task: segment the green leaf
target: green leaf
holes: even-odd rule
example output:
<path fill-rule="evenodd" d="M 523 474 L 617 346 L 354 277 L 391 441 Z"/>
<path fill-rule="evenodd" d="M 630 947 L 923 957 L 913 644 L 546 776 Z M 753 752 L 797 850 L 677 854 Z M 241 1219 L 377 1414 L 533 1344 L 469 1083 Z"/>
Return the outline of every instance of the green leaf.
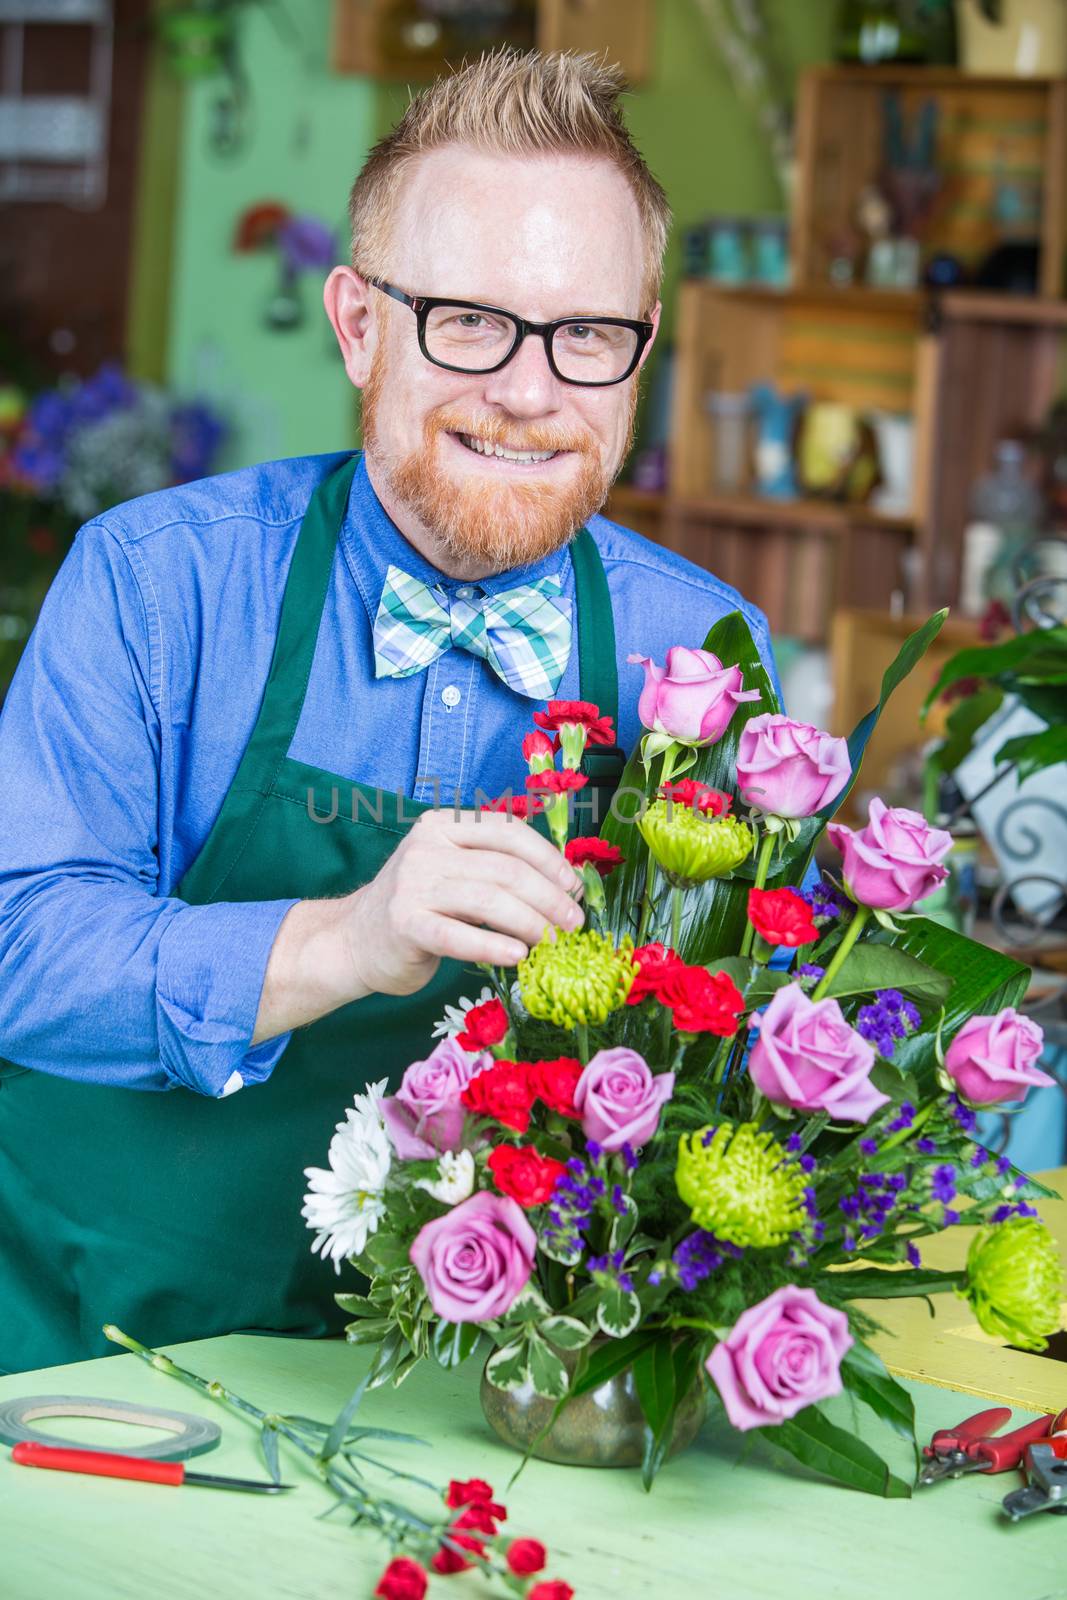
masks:
<path fill-rule="evenodd" d="M 389 1270 L 410 1265 L 409 1248 L 397 1235 L 379 1232 L 372 1236 L 367 1246 L 365 1254 L 379 1267 Z"/>
<path fill-rule="evenodd" d="M 780 1424 L 758 1429 L 767 1442 L 788 1453 L 810 1469 L 855 1489 L 886 1498 L 911 1498 L 910 1486 L 892 1473 L 880 1456 L 860 1439 L 829 1421 L 816 1407 L 812 1406 Z"/>
<path fill-rule="evenodd" d="M 352 1394 L 333 1423 L 322 1447 L 321 1459 L 327 1460 L 337 1453 L 348 1434 L 351 1423 L 368 1388 L 374 1367 L 367 1373 Z"/>
<path fill-rule="evenodd" d="M 279 1440 L 276 1428 L 268 1423 L 264 1423 L 260 1435 L 260 1446 L 266 1468 L 271 1481 L 276 1484 L 281 1483 L 281 1476 L 279 1458 Z"/>
<path fill-rule="evenodd" d="M 677 1410 L 688 1393 L 696 1374 L 697 1341 L 688 1336 L 672 1345 L 671 1339 L 662 1335 L 638 1354 L 633 1363 L 635 1387 L 646 1425 L 645 1444 L 642 1466 L 643 1487 L 649 1490 L 670 1449 Z"/>
<path fill-rule="evenodd" d="M 409 1349 L 407 1343 L 397 1328 L 390 1326 L 380 1343 L 372 1365 L 368 1380 L 368 1387 L 372 1389 L 382 1386 L 392 1377 Z M 350 1332 L 349 1339 L 354 1338 Z"/>
<path fill-rule="evenodd" d="M 997 686 L 986 684 L 975 693 L 966 697 L 956 705 L 946 719 L 946 737 L 928 759 L 937 771 L 948 773 L 954 771 L 965 758 L 973 747 L 976 734 L 1000 706 L 1004 698 L 1003 690 Z"/>
<path fill-rule="evenodd" d="M 1012 688 L 1014 676 L 1024 677 L 1034 682 L 1060 681 L 1067 668 L 1067 626 L 1049 629 L 1039 629 L 1007 639 L 998 644 L 970 647 L 954 654 L 946 663 L 923 705 L 921 715 L 924 719 L 931 705 L 952 684 L 964 678 L 998 679 L 1004 687 Z"/>
<path fill-rule="evenodd" d="M 954 981 L 945 1006 L 941 1027 L 942 1046 L 946 1047 L 964 1022 L 974 1015 L 993 1015 L 1007 1005 L 1019 1006 L 1029 984 L 1030 969 L 1015 960 L 920 915 L 908 920 L 896 938 L 895 947 L 941 972 L 952 974 Z M 936 1032 L 931 1027 L 898 1042 L 893 1063 L 900 1071 L 913 1073 L 921 1084 L 928 1083 L 936 1065 Z"/>
<path fill-rule="evenodd" d="M 467 1359 L 476 1349 L 481 1337 L 481 1331 L 477 1324 L 469 1323 L 456 1324 L 439 1320 L 434 1328 L 431 1343 L 433 1357 L 442 1368 L 451 1368 L 457 1366 Z"/>
<path fill-rule="evenodd" d="M 377 1344 L 385 1337 L 392 1325 L 388 1318 L 377 1317 L 373 1319 L 359 1320 L 346 1326 L 346 1341 L 355 1344 Z"/>
<path fill-rule="evenodd" d="M 846 1354 L 840 1368 L 844 1387 L 909 1443 L 915 1452 L 918 1465 L 918 1449 L 915 1434 L 914 1402 L 909 1392 L 892 1378 L 879 1356 L 858 1339 Z"/>
<path fill-rule="evenodd" d="M 341 1309 L 358 1317 L 377 1318 L 381 1316 L 381 1307 L 375 1304 L 365 1297 L 353 1294 L 335 1294 L 334 1299 Z"/>
<path fill-rule="evenodd" d="M 499 1349 L 490 1357 L 486 1369 L 487 1378 L 497 1387 L 504 1390 L 517 1390 L 527 1381 L 527 1353 L 525 1340 L 517 1340 Z"/>
<path fill-rule="evenodd" d="M 616 1215 L 612 1221 L 609 1248 L 611 1252 L 624 1248 L 633 1236 L 639 1217 L 637 1205 L 629 1195 L 623 1195 L 625 1210 L 621 1215 Z"/>
<path fill-rule="evenodd" d="M 569 1386 L 567 1369 L 562 1360 L 538 1334 L 532 1334 L 529 1343 L 528 1372 L 530 1380 L 536 1392 L 543 1397 L 558 1400 L 567 1394 Z"/>
<path fill-rule="evenodd" d="M 643 1328 L 625 1338 L 601 1346 L 590 1353 L 579 1371 L 572 1380 L 571 1393 L 576 1396 L 596 1389 L 613 1377 L 626 1370 L 644 1347 L 662 1335 Z"/>
<path fill-rule="evenodd" d="M 871 992 L 880 989 L 898 989 L 939 1004 L 948 996 L 953 980 L 949 974 L 935 969 L 894 945 L 876 940 L 866 940 L 854 946 L 826 991 L 829 996 L 838 997 Z"/>
<path fill-rule="evenodd" d="M 576 1318 L 565 1316 L 554 1316 L 542 1321 L 538 1331 L 558 1349 L 572 1350 L 584 1347 L 592 1339 L 592 1330 Z"/>
<path fill-rule="evenodd" d="M 1016 765 L 1018 781 L 1021 783 L 1048 767 L 1067 763 L 1067 725 L 1061 724 L 1035 732 L 1015 737 L 1002 744 L 994 756 L 996 764 L 1007 762 Z"/>
<path fill-rule="evenodd" d="M 611 1338 L 624 1338 L 636 1328 L 641 1319 L 641 1304 L 636 1294 L 623 1290 L 615 1283 L 603 1289 L 596 1310 L 596 1318 L 601 1330 Z"/>
<path fill-rule="evenodd" d="M 965 1275 L 964 1271 L 944 1272 L 923 1268 L 904 1270 L 885 1270 L 874 1268 L 850 1270 L 832 1275 L 833 1295 L 838 1299 L 915 1297 L 955 1290 L 963 1285 Z"/>

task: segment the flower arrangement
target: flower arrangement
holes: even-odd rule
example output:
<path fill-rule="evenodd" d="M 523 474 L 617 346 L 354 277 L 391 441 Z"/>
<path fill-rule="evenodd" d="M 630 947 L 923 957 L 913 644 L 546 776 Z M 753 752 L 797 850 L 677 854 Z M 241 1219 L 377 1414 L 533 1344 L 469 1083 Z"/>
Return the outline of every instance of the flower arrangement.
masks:
<path fill-rule="evenodd" d="M 868 1444 L 830 1419 L 822 1404 L 843 1390 L 914 1442 L 913 1405 L 870 1346 L 878 1297 L 956 1292 L 986 1330 L 1039 1350 L 1060 1322 L 1057 1250 L 1031 1203 L 1043 1187 L 975 1140 L 976 1107 L 1015 1101 L 1052 1080 L 1037 1067 L 1041 1031 L 1015 1009 L 1029 976 L 1020 965 L 924 918 L 915 907 L 942 882 L 949 835 L 875 798 L 862 829 L 830 820 L 849 789 L 881 707 L 941 625 L 943 612 L 911 638 L 884 679 L 881 702 L 846 742 L 783 716 L 745 623 L 737 612 L 714 627 L 702 649 L 672 648 L 663 667 L 645 658 L 640 715 L 646 730 L 598 838 L 569 838 L 568 798 L 582 786 L 585 745 L 613 736 L 595 705 L 553 701 L 525 742 L 526 792 L 493 801 L 521 826 L 545 826 L 583 877 L 586 926 L 550 932 L 513 971 L 486 967 L 487 987 L 390 1093 L 384 1080 L 356 1098 L 331 1145 L 328 1169 L 310 1169 L 304 1214 L 323 1256 L 352 1262 L 369 1280 L 366 1292 L 336 1297 L 353 1316 L 349 1339 L 376 1346 L 369 1383 L 399 1382 L 423 1358 L 453 1367 L 488 1341 L 487 1380 L 501 1392 L 529 1389 L 561 1409 L 628 1367 L 643 1414 L 646 1486 L 668 1456 L 678 1409 L 699 1389 L 718 1399 L 735 1428 L 758 1433 L 819 1472 L 886 1497 L 910 1493 Z M 963 1271 L 933 1271 L 922 1264 L 921 1239 L 963 1219 L 979 1226 Z M 839 865 L 813 882 L 810 860 L 824 830 Z"/>

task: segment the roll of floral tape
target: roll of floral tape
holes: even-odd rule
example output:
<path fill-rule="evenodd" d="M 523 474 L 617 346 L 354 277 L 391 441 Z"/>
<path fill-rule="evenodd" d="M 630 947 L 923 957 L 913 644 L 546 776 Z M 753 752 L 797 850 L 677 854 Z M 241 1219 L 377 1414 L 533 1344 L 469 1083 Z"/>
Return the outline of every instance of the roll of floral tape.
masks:
<path fill-rule="evenodd" d="M 217 1423 L 193 1414 L 139 1405 L 124 1401 L 76 1396 L 47 1395 L 16 1398 L 0 1404 L 0 1441 L 9 1445 L 26 1442 L 93 1450 L 160 1461 L 183 1461 L 211 1450 L 219 1443 L 221 1431 Z M 165 1431 L 173 1435 L 170 1439 L 156 1440 L 137 1446 L 94 1443 L 31 1427 L 33 1421 L 59 1417 L 97 1418 L 128 1423 Z"/>

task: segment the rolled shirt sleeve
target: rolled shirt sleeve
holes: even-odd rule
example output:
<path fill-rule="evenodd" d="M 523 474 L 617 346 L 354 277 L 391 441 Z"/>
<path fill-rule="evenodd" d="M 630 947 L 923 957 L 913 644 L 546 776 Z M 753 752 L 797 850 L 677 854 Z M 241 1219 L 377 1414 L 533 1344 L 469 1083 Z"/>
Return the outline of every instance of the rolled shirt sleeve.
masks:
<path fill-rule="evenodd" d="M 20 1066 L 81 1080 L 149 1091 L 182 1086 L 213 1098 L 267 1078 L 288 1044 L 288 1032 L 251 1047 L 267 961 L 281 921 L 296 900 L 191 905 L 159 890 L 160 731 L 157 623 L 142 594 L 123 545 L 100 523 L 84 527 L 49 591 L 0 715 L 0 1055 Z"/>

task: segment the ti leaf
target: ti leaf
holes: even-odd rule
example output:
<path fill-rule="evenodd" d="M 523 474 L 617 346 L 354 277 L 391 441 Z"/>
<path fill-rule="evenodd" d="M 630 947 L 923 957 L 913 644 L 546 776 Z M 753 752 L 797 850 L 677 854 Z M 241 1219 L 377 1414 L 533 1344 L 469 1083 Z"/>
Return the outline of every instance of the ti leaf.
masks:
<path fill-rule="evenodd" d="M 920 1460 L 915 1433 L 914 1403 L 909 1392 L 890 1375 L 880 1357 L 863 1342 L 856 1340 L 841 1362 L 841 1376 L 845 1388 L 910 1444 L 915 1454 L 917 1468 Z"/>
<path fill-rule="evenodd" d="M 572 1381 L 571 1393 L 576 1396 L 593 1391 L 629 1367 L 643 1348 L 661 1336 L 643 1327 L 625 1338 L 602 1345 L 589 1354 Z"/>
<path fill-rule="evenodd" d="M 940 1003 L 946 998 L 954 981 L 949 974 L 936 970 L 893 944 L 870 940 L 856 945 L 848 955 L 826 991 L 829 996 L 841 997 L 884 989 L 900 989 L 918 998 Z"/>
<path fill-rule="evenodd" d="M 660 1337 L 641 1351 L 633 1362 L 635 1387 L 646 1425 L 641 1479 L 647 1492 L 667 1457 L 673 1439 L 675 1418 L 679 1407 L 688 1394 L 697 1373 L 697 1341 L 691 1337 L 681 1338 L 673 1347 L 669 1338 Z"/>
<path fill-rule="evenodd" d="M 788 1453 L 810 1469 L 850 1487 L 885 1498 L 911 1498 L 910 1486 L 892 1473 L 880 1456 L 859 1438 L 830 1422 L 814 1405 L 778 1425 L 761 1428 L 759 1432 L 767 1442 Z"/>
<path fill-rule="evenodd" d="M 862 1268 L 833 1274 L 833 1292 L 837 1299 L 916 1297 L 955 1290 L 963 1286 L 965 1275 L 963 1271 L 945 1272 L 924 1268 L 905 1270 Z"/>
<path fill-rule="evenodd" d="M 952 974 L 954 980 L 940 1024 L 942 1046 L 946 1047 L 966 1020 L 975 1015 L 993 1015 L 1007 1005 L 1020 1005 L 1029 983 L 1030 970 L 1017 961 L 920 915 L 908 921 L 896 938 L 894 947 L 939 971 Z M 901 1072 L 912 1072 L 920 1081 L 934 1069 L 936 1058 L 934 1030 L 926 1029 L 898 1043 L 893 1060 Z"/>

